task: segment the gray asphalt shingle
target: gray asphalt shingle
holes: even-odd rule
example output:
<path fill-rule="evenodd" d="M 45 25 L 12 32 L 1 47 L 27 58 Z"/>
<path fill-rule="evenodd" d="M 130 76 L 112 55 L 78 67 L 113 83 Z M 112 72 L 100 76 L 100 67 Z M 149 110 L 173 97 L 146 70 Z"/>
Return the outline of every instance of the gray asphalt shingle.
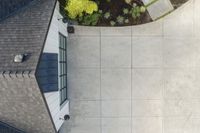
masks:
<path fill-rule="evenodd" d="M 56 0 L 32 0 L 35 1 L 28 4 L 28 5 L 15 13 L 13 13 L 8 17 L 2 21 L 0 21 L 0 102 L 0 120 L 12 126 L 16 127 L 25 131 L 29 133 L 55 133 L 55 127 L 53 123 L 43 95 L 38 85 L 37 81 L 35 77 L 35 73 L 40 57 L 46 37 L 53 12 L 56 4 Z M 23 63 L 14 63 L 14 58 L 16 54 L 29 54 Z M 2 4 L 1 2 L 7 2 L 6 4 L 12 4 L 8 2 L 11 0 L 0 0 L 0 5 Z M 15 0 L 19 2 L 23 0 Z"/>

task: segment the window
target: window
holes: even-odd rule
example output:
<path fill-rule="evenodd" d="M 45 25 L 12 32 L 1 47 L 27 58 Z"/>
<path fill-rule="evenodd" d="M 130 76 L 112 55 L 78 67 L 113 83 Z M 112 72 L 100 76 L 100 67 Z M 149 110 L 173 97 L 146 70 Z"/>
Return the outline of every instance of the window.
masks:
<path fill-rule="evenodd" d="M 67 46 L 66 37 L 60 33 L 59 34 L 59 82 L 60 98 L 60 105 L 62 105 L 67 99 L 67 53 L 66 55 L 67 50 Z"/>

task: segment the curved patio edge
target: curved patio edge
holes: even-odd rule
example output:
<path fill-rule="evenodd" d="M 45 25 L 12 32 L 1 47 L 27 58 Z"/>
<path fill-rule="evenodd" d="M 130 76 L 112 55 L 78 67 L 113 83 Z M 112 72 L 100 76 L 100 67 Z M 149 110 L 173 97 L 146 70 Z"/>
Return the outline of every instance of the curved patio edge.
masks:
<path fill-rule="evenodd" d="M 200 22 L 200 20 L 197 20 L 197 16 L 194 15 L 194 11 L 199 4 L 200 6 L 200 2 L 196 0 L 196 4 L 193 0 L 190 0 L 184 4 L 180 7 L 172 12 L 166 16 L 155 21 L 149 23 L 138 25 L 129 26 L 113 27 L 109 27 L 97 26 L 99 27 L 90 26 L 74 25 L 75 29 L 75 34 L 73 35 L 84 36 L 100 36 L 98 35 L 105 36 L 172 36 L 176 34 L 179 35 L 183 34 L 188 32 L 189 36 L 194 35 L 194 24 Z M 192 27 L 192 31 L 187 29 L 188 28 Z M 193 20 L 196 20 L 196 22 L 193 22 Z"/>

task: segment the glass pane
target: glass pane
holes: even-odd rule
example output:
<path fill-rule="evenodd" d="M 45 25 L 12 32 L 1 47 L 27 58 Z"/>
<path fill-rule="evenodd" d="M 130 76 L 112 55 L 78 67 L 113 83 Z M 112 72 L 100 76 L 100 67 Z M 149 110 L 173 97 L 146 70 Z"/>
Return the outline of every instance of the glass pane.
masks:
<path fill-rule="evenodd" d="M 64 44 L 63 39 L 63 35 L 61 38 L 61 48 L 63 48 L 63 42 Z"/>
<path fill-rule="evenodd" d="M 62 92 L 63 102 L 65 99 L 65 94 L 64 90 L 65 90 L 64 88 Z"/>
<path fill-rule="evenodd" d="M 63 87 L 65 87 L 66 86 L 65 75 L 63 77 Z"/>
<path fill-rule="evenodd" d="M 61 49 L 59 49 L 59 62 L 61 59 Z"/>
<path fill-rule="evenodd" d="M 63 61 L 66 61 L 65 52 L 63 49 Z"/>
<path fill-rule="evenodd" d="M 63 45 L 63 37 L 61 35 L 61 42 L 60 46 L 62 49 Z"/>
<path fill-rule="evenodd" d="M 67 85 L 67 75 L 65 75 L 64 78 L 65 84 L 65 88 Z"/>
<path fill-rule="evenodd" d="M 63 91 L 64 95 L 64 99 L 66 99 L 66 88 L 62 89 L 65 91 Z"/>
<path fill-rule="evenodd" d="M 60 34 L 60 42 L 59 47 L 61 47 L 62 41 L 62 36 Z"/>
<path fill-rule="evenodd" d="M 62 90 L 60 90 L 60 101 L 61 103 L 63 98 L 62 97 Z"/>
<path fill-rule="evenodd" d="M 66 63 L 63 63 L 64 70 L 63 73 L 66 74 Z"/>
<path fill-rule="evenodd" d="M 60 62 L 60 74 L 58 75 L 61 75 L 62 71 L 62 66 Z"/>
<path fill-rule="evenodd" d="M 66 38 L 64 38 L 64 49 L 66 49 Z"/>
<path fill-rule="evenodd" d="M 65 60 L 63 58 L 63 48 L 61 54 L 61 58 L 62 60 L 61 61 Z"/>
<path fill-rule="evenodd" d="M 65 50 L 65 38 L 63 38 L 63 47 Z"/>
<path fill-rule="evenodd" d="M 64 85 L 63 84 L 63 75 L 61 78 L 61 87 L 62 89 Z"/>
<path fill-rule="evenodd" d="M 61 74 L 66 74 L 64 73 L 65 69 L 64 67 L 65 63 L 61 64 L 63 65 L 63 73 Z"/>
<path fill-rule="evenodd" d="M 63 61 L 65 61 L 65 51 L 63 49 Z"/>

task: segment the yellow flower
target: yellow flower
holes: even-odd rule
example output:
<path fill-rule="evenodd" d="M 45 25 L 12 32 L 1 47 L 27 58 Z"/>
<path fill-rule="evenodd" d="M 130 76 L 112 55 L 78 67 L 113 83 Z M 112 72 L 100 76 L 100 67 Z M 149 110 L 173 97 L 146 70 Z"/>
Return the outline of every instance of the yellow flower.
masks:
<path fill-rule="evenodd" d="M 92 14 L 93 12 L 98 10 L 97 4 L 96 3 L 92 1 L 88 1 L 88 3 L 86 5 L 85 12 L 89 14 Z"/>
<path fill-rule="evenodd" d="M 82 0 L 70 0 L 67 2 L 67 6 L 65 8 L 68 13 L 68 16 L 73 19 L 74 19 L 82 12 L 84 7 L 83 2 Z"/>
<path fill-rule="evenodd" d="M 98 10 L 98 6 L 97 5 L 94 1 L 84 0 L 68 0 L 66 5 L 65 10 L 67 11 L 68 15 L 71 19 L 74 19 L 78 17 L 78 16 L 82 16 L 84 12 L 88 14 L 92 14 L 93 12 Z"/>

